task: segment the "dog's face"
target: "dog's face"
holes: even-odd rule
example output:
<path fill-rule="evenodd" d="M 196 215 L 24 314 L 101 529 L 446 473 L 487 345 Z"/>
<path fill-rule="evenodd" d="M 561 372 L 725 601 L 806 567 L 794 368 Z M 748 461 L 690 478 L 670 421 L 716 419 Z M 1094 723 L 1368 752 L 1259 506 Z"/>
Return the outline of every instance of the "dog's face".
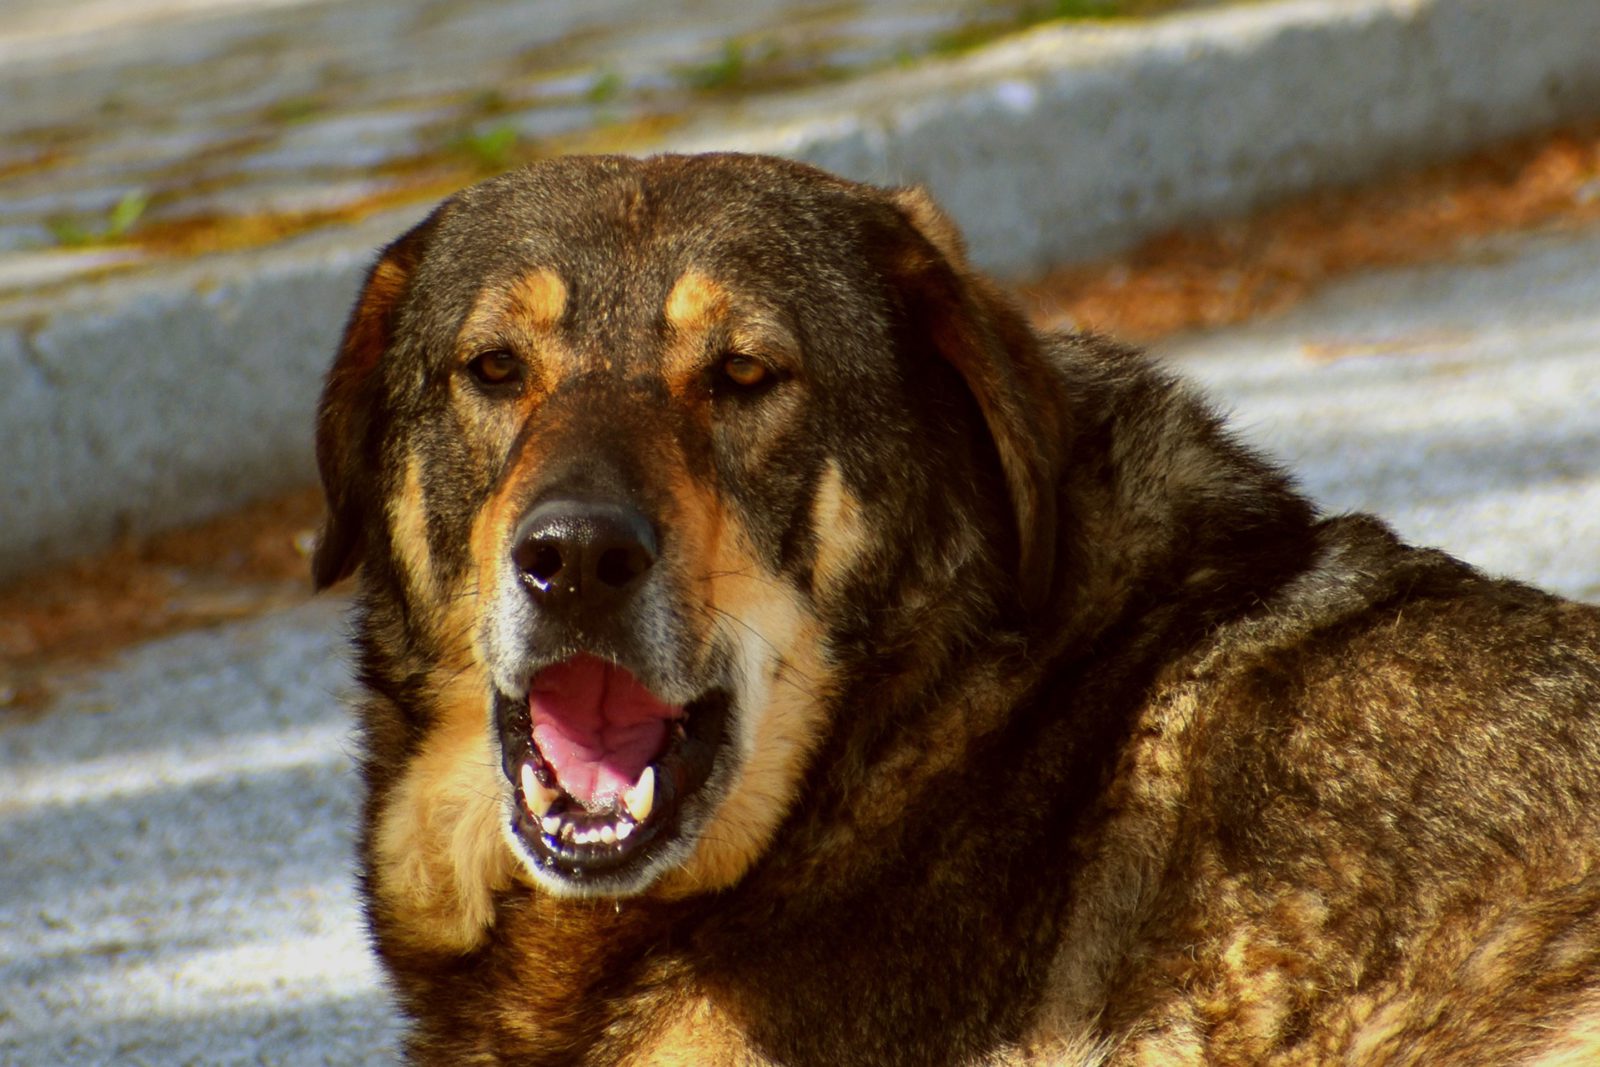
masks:
<path fill-rule="evenodd" d="M 378 797 L 378 884 L 453 877 L 456 896 L 493 881 L 500 856 L 556 894 L 683 893 L 729 885 L 759 858 L 804 794 L 814 752 L 844 718 L 858 724 L 878 709 L 842 704 L 841 660 L 866 655 L 855 637 L 901 627 L 914 643 L 916 597 L 932 605 L 967 578 L 1037 592 L 1049 582 L 1049 463 L 1033 444 L 1050 433 L 1047 410 L 1027 397 L 1037 358 L 1027 327 L 964 270 L 955 234 L 922 195 L 853 185 L 791 163 L 748 157 L 556 160 L 465 191 L 384 253 L 353 314 L 324 396 L 317 444 L 331 512 L 314 568 L 323 585 L 364 564 L 370 676 L 384 676 L 385 721 L 369 724 Z M 407 867 L 405 848 L 430 852 L 448 874 Z M 497 824 L 493 846 L 482 839 L 488 804 Z"/>

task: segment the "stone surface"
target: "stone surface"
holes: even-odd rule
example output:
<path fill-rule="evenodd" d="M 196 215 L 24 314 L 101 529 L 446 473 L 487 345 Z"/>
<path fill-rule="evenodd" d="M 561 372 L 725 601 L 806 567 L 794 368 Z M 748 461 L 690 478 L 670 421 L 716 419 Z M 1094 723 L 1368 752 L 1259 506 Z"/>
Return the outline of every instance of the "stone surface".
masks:
<path fill-rule="evenodd" d="M 150 197 L 133 230 L 213 212 L 244 226 L 252 212 L 341 211 L 430 173 L 435 181 L 495 158 L 497 137 L 522 131 L 513 155 L 590 144 L 630 150 L 732 148 L 784 152 L 869 181 L 926 183 L 965 228 L 978 262 L 1007 274 L 1105 253 L 1157 228 L 1234 211 L 1292 191 L 1353 178 L 1600 109 L 1600 4 L 1577 0 L 1278 0 L 1198 10 L 1151 21 L 1051 24 L 1007 36 L 975 0 L 898 0 L 866 12 L 817 0 L 707 0 L 689 17 L 623 0 L 541 3 L 538 21 L 511 0 L 444 5 L 435 0 L 150 0 L 91 4 L 67 27 L 35 0 L 20 0 L 0 17 L 0 86 L 10 127 L 0 165 L 0 325 L 0 383 L 25 380 L 37 403 L 6 400 L 0 451 L 40 458 L 0 472 L 0 578 L 104 546 L 120 531 L 143 532 L 212 514 L 307 477 L 315 388 L 366 258 L 424 209 L 421 203 L 355 224 L 328 224 L 270 248 L 143 261 L 138 241 L 111 254 L 36 247 L 54 227 L 103 232 L 123 196 Z M 952 56 L 942 42 L 958 29 L 996 35 L 987 47 Z"/>

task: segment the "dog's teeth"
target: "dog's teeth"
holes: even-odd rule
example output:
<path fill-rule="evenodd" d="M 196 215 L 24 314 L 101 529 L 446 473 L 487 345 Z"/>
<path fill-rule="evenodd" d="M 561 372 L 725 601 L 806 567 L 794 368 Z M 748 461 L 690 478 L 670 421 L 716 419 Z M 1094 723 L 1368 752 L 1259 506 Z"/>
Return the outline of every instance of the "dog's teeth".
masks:
<path fill-rule="evenodd" d="M 599 831 L 599 838 L 601 842 L 608 845 L 612 844 L 616 841 L 617 837 L 616 829 L 610 824 L 605 824 Z"/>
<path fill-rule="evenodd" d="M 653 808 L 655 779 L 654 766 L 646 767 L 635 785 L 628 790 L 623 797 L 624 805 L 635 821 L 642 823 L 648 818 Z"/>
<path fill-rule="evenodd" d="M 632 833 L 636 825 L 631 822 L 623 822 L 618 824 L 615 830 L 615 839 L 620 842 L 627 839 Z"/>
<path fill-rule="evenodd" d="M 544 833 L 552 838 L 557 836 L 561 829 L 561 820 L 559 816 L 551 815 L 547 815 L 542 819 L 541 826 Z"/>
<path fill-rule="evenodd" d="M 560 795 L 560 789 L 545 786 L 539 782 L 531 764 L 525 763 L 521 766 L 520 778 L 526 805 L 535 818 L 542 819 L 547 815 L 554 802 Z"/>
<path fill-rule="evenodd" d="M 567 822 L 561 826 L 561 836 L 564 841 L 568 843 L 574 843 L 576 832 L 576 828 L 573 823 Z"/>

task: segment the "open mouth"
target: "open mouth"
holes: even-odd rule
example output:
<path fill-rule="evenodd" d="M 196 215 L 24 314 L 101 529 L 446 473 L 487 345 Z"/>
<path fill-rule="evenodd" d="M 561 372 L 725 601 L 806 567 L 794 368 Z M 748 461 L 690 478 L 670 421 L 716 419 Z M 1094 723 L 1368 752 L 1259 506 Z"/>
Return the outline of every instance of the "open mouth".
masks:
<path fill-rule="evenodd" d="M 681 833 L 685 806 L 709 778 L 721 739 L 729 701 L 724 690 L 712 690 L 682 706 L 661 701 L 624 667 L 590 655 L 580 655 L 546 668 L 535 675 L 526 698 L 497 697 L 497 713 L 504 771 L 514 787 L 512 830 L 532 861 L 545 872 L 573 881 L 606 876 L 624 880 Z"/>

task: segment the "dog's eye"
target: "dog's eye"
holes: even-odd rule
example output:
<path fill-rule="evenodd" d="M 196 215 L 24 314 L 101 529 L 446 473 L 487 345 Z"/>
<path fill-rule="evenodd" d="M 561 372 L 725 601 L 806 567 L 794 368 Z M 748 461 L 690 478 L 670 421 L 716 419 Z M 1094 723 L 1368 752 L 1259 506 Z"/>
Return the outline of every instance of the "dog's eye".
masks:
<path fill-rule="evenodd" d="M 767 366 L 754 358 L 740 354 L 734 354 L 724 357 L 718 369 L 720 378 L 728 385 L 743 390 L 753 389 L 768 382 L 771 377 L 771 372 Z"/>
<path fill-rule="evenodd" d="M 478 355 L 466 365 L 468 371 L 476 381 L 485 386 L 505 386 L 514 384 L 521 380 L 522 372 L 522 363 L 515 355 L 503 350 L 492 350 Z"/>

